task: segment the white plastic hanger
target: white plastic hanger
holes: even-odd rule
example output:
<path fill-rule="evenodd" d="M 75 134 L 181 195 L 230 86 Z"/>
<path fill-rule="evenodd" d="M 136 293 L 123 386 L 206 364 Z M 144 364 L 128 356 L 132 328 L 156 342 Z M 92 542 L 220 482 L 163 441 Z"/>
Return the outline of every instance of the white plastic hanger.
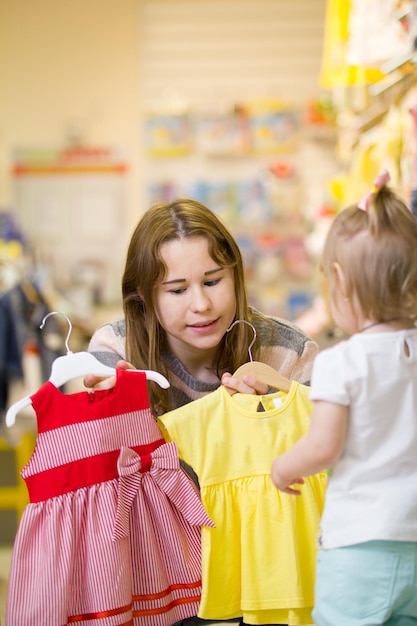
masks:
<path fill-rule="evenodd" d="M 271 366 L 259 361 L 253 361 L 251 349 L 255 341 L 257 336 L 255 327 L 249 322 L 245 320 L 236 320 L 227 330 L 228 333 L 237 323 L 247 323 L 252 329 L 254 334 L 253 339 L 248 348 L 248 352 L 250 360 L 242 365 L 233 373 L 233 377 L 242 380 L 244 376 L 248 375 L 252 376 L 265 383 L 271 388 L 288 392 L 291 386 L 291 380 L 281 374 Z M 237 392 L 228 388 L 229 393 L 232 395 Z"/>
<path fill-rule="evenodd" d="M 70 380 L 90 374 L 100 377 L 107 377 L 116 375 L 116 368 L 109 367 L 100 362 L 94 355 L 86 351 L 82 351 L 74 353 L 69 349 L 68 341 L 72 331 L 72 326 L 71 322 L 67 316 L 56 311 L 52 311 L 45 316 L 40 326 L 41 330 L 43 328 L 47 318 L 51 315 L 56 314 L 64 315 L 67 320 L 69 327 L 65 345 L 67 351 L 66 355 L 58 357 L 53 361 L 49 380 L 55 387 L 59 387 Z M 10 427 L 14 425 L 17 413 L 25 407 L 31 404 L 31 397 L 27 396 L 10 406 L 6 414 L 6 426 Z M 146 378 L 156 382 L 163 388 L 167 388 L 171 385 L 166 378 L 161 374 L 152 370 L 125 370 L 129 372 L 142 372 L 146 374 Z"/>

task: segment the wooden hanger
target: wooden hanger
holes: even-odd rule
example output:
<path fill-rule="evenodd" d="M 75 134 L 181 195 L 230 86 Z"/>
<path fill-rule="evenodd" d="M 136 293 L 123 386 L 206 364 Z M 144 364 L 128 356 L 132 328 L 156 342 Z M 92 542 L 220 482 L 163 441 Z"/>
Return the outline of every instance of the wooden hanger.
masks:
<path fill-rule="evenodd" d="M 72 325 L 68 317 L 65 316 L 69 325 L 69 329 L 65 344 L 67 350 L 67 354 L 56 358 L 53 362 L 49 379 L 48 379 L 55 387 L 59 387 L 72 379 L 84 376 L 88 374 L 92 374 L 99 377 L 107 377 L 116 375 L 116 368 L 107 366 L 100 362 L 93 354 L 86 351 L 82 351 L 74 353 L 69 349 L 68 342 L 72 329 Z M 10 427 L 14 425 L 17 413 L 25 407 L 31 404 L 31 397 L 27 396 L 10 406 L 6 414 L 6 426 Z M 163 388 L 168 388 L 170 385 L 167 379 L 161 374 L 152 370 L 141 370 L 129 369 L 128 372 L 141 372 L 145 373 L 147 380 L 151 380 L 156 382 Z M 54 311 L 49 313 L 43 320 L 39 328 L 43 328 L 46 320 L 50 315 L 58 313 Z"/>
<path fill-rule="evenodd" d="M 226 331 L 230 331 L 235 324 L 242 322 L 248 324 L 252 328 L 254 335 L 253 339 L 248 348 L 248 352 L 250 360 L 242 365 L 233 373 L 233 377 L 243 381 L 243 376 L 252 376 L 265 383 L 270 387 L 274 389 L 289 392 L 292 382 L 292 381 L 281 374 L 271 366 L 262 362 L 253 360 L 251 349 L 256 339 L 256 330 L 254 326 L 245 320 L 236 320 Z M 232 395 L 237 392 L 228 388 L 229 393 Z"/>
<path fill-rule="evenodd" d="M 234 372 L 233 377 L 243 381 L 243 377 L 248 375 L 252 376 L 265 383 L 270 387 L 274 389 L 288 392 L 291 386 L 291 380 L 282 375 L 270 365 L 257 361 L 250 361 L 242 365 Z"/>

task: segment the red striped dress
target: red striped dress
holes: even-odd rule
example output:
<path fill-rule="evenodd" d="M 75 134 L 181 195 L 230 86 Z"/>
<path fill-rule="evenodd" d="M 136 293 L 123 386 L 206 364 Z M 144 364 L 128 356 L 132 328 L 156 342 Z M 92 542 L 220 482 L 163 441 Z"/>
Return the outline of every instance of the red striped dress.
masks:
<path fill-rule="evenodd" d="M 14 545 L 9 581 L 6 620 L 7 626 L 107 626 L 112 625 L 168 626 L 174 622 L 197 614 L 201 592 L 201 559 L 200 526 L 213 524 L 202 507 L 197 489 L 180 467 L 175 444 L 165 443 L 150 410 L 145 374 L 118 370 L 114 389 L 64 394 L 48 381 L 30 398 L 37 417 L 38 433 L 34 453 L 21 473 L 27 485 L 30 501 L 21 519 Z"/>

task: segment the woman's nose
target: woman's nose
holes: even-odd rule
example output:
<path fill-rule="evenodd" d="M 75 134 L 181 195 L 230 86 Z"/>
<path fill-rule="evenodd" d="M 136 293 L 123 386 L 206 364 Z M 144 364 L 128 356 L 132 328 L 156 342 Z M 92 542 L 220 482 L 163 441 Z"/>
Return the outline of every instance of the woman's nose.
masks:
<path fill-rule="evenodd" d="M 211 301 L 204 289 L 200 288 L 193 290 L 192 296 L 191 307 L 193 311 L 205 311 L 210 309 L 211 305 Z"/>

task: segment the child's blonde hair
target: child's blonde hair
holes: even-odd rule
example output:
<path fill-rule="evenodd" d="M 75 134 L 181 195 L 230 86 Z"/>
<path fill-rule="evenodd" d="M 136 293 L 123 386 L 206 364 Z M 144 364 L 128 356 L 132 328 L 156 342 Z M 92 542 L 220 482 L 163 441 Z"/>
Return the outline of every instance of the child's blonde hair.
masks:
<path fill-rule="evenodd" d="M 356 205 L 346 208 L 337 215 L 329 230 L 322 256 L 322 267 L 331 296 L 333 289 L 334 271 L 332 271 L 336 262 L 341 266 L 346 278 L 347 297 L 355 298 L 366 318 L 384 322 L 396 319 L 417 319 L 417 221 L 403 200 L 391 189 L 384 185 L 369 198 L 367 210 L 362 210 Z"/>

